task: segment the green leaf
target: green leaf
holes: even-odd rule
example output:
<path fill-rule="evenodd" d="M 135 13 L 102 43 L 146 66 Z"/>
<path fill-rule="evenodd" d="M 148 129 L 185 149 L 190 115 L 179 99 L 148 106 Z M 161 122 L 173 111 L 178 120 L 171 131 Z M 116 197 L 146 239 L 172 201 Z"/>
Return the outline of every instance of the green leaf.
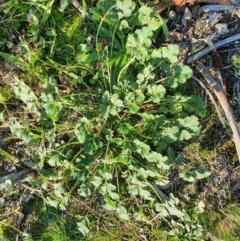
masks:
<path fill-rule="evenodd" d="M 128 101 L 130 102 L 127 102 L 129 112 L 133 114 L 135 114 L 139 112 L 140 108 L 136 103 L 132 102 Z"/>
<path fill-rule="evenodd" d="M 45 108 L 45 111 L 49 118 L 54 121 L 57 121 L 59 117 L 59 115 L 63 107 L 62 104 L 62 102 L 54 100 L 52 94 L 48 94 L 42 93 L 41 95 L 41 99 L 43 103 L 43 107 Z"/>
<path fill-rule="evenodd" d="M 90 182 L 95 186 L 93 187 L 98 188 L 103 182 L 103 181 L 102 177 L 94 176 L 93 180 Z"/>
<path fill-rule="evenodd" d="M 116 5 L 117 12 L 119 19 L 124 18 L 122 17 L 127 17 L 131 16 L 132 12 L 135 7 L 135 3 L 133 1 L 125 0 L 119 0 L 117 1 L 115 7 Z"/>
<path fill-rule="evenodd" d="M 141 89 L 137 89 L 136 91 L 135 89 L 134 95 L 135 93 L 135 97 L 136 103 L 138 103 L 139 104 L 143 102 L 145 98 L 145 96 L 142 91 Z"/>
<path fill-rule="evenodd" d="M 168 80 L 167 81 L 172 88 L 176 88 L 178 85 L 179 84 L 185 83 L 187 79 L 189 79 L 192 75 L 192 71 L 190 67 L 189 66 L 175 65 L 172 69 L 172 77 L 168 78 Z"/>
<path fill-rule="evenodd" d="M 46 133 L 46 137 L 47 139 L 50 143 L 54 143 L 57 135 L 56 134 L 56 130 L 57 129 L 53 128 L 51 129 Z"/>
<path fill-rule="evenodd" d="M 83 119 L 82 117 L 76 126 L 75 129 L 75 133 L 80 143 L 84 143 L 85 141 L 86 135 L 88 135 L 90 133 L 91 127 L 92 126 L 90 120 L 89 120 L 85 117 L 83 117 Z"/>
<path fill-rule="evenodd" d="M 194 210 L 196 213 L 200 213 L 199 214 L 204 212 L 205 205 L 203 201 L 201 199 L 197 204 L 197 205 Z"/>
<path fill-rule="evenodd" d="M 107 118 L 109 114 L 109 112 L 110 106 L 104 104 L 100 104 L 100 111 L 103 116 Z"/>
<path fill-rule="evenodd" d="M 82 184 L 78 190 L 78 194 L 83 197 L 89 197 L 92 193 L 92 192 L 88 186 L 89 185 L 83 184 Z"/>
<path fill-rule="evenodd" d="M 124 107 L 123 102 L 124 101 L 120 100 L 118 95 L 117 94 L 109 95 L 111 94 L 107 91 L 105 91 L 102 97 L 102 104 L 100 104 L 100 110 L 102 114 L 104 117 L 108 117 L 109 114 L 113 115 L 117 115 L 122 109 Z"/>
<path fill-rule="evenodd" d="M 139 195 L 141 196 L 146 200 L 153 201 L 154 200 L 151 195 L 151 193 L 147 190 L 146 190 L 141 187 L 139 189 Z"/>
<path fill-rule="evenodd" d="M 29 111 L 34 113 L 38 113 L 37 105 L 38 103 L 38 99 L 34 92 L 23 82 L 20 80 L 16 78 L 15 77 L 14 91 L 16 95 L 16 97 L 21 99 L 27 106 Z"/>
<path fill-rule="evenodd" d="M 136 139 L 135 141 L 134 139 L 133 143 L 135 144 L 135 146 L 137 153 L 138 153 L 144 157 L 146 157 L 148 154 L 150 150 L 150 147 L 146 144 Z"/>
<path fill-rule="evenodd" d="M 77 222 L 77 225 L 78 231 L 82 233 L 83 235 L 87 235 L 90 231 L 88 228 L 88 227 L 87 223 L 88 225 L 88 220 L 86 219 L 81 220 L 83 221 Z"/>
<path fill-rule="evenodd" d="M 180 128 L 176 126 L 172 126 L 170 127 L 169 127 L 165 129 L 162 131 L 162 135 L 165 137 L 164 140 L 169 143 L 172 143 L 178 139 L 179 129 Z"/>
<path fill-rule="evenodd" d="M 105 182 L 101 187 L 100 191 L 103 195 L 107 195 L 106 194 L 114 200 L 118 200 L 119 199 L 119 195 L 115 192 L 116 190 L 116 186 L 110 183 Z"/>
<path fill-rule="evenodd" d="M 110 99 L 111 103 L 116 107 L 120 107 L 119 108 L 123 107 L 123 103 L 122 100 L 120 100 L 117 94 L 113 94 Z"/>
<path fill-rule="evenodd" d="M 153 34 L 152 29 L 149 27 L 143 27 L 141 30 L 139 29 L 136 30 L 134 34 L 129 34 L 127 40 L 126 44 L 127 52 L 131 55 L 135 56 L 136 59 L 144 61 L 147 58 L 148 54 L 148 49 L 150 49 L 151 43 L 151 38 Z"/>
<path fill-rule="evenodd" d="M 181 126 L 192 131 L 194 133 L 198 133 L 200 130 L 200 125 L 199 121 L 197 117 L 192 115 L 193 116 L 189 116 L 185 118 L 181 118 L 177 119 L 177 121 L 179 124 Z"/>
<path fill-rule="evenodd" d="M 121 206 L 119 206 L 116 211 L 118 212 L 116 213 L 118 213 L 120 218 L 124 220 L 129 220 L 129 216 L 125 207 Z"/>
<path fill-rule="evenodd" d="M 148 90 L 148 94 L 150 97 L 150 98 L 153 102 L 154 103 L 159 103 L 164 96 L 166 92 L 166 89 L 161 85 L 148 85 L 147 90 Z"/>
<path fill-rule="evenodd" d="M 161 217 L 168 217 L 169 215 L 164 204 L 162 204 L 156 203 L 154 206 L 156 211 L 161 214 Z"/>
<path fill-rule="evenodd" d="M 60 163 L 59 156 L 57 155 L 53 156 L 50 156 L 49 160 L 47 160 L 47 162 L 50 166 L 55 167 L 60 166 Z"/>
<path fill-rule="evenodd" d="M 167 152 L 169 159 L 171 162 L 175 161 L 176 158 L 175 153 L 172 147 L 170 145 L 167 150 Z"/>
<path fill-rule="evenodd" d="M 119 198 L 119 195 L 117 193 L 113 192 L 110 192 L 108 193 L 111 198 L 111 199 L 116 200 L 120 199 Z"/>
<path fill-rule="evenodd" d="M 191 95 L 182 102 L 182 104 L 185 110 L 189 112 L 193 112 L 197 115 L 201 117 L 205 116 L 206 112 L 206 105 L 203 99 L 200 97 L 193 95 Z"/>
<path fill-rule="evenodd" d="M 179 140 L 183 141 L 181 140 L 188 140 L 192 138 L 193 136 L 194 135 L 190 132 L 186 130 L 182 130 L 180 134 L 179 139 Z"/>
<path fill-rule="evenodd" d="M 104 207 L 108 210 L 110 211 L 115 210 L 116 210 L 116 202 L 112 200 L 109 196 L 105 195 L 104 198 L 105 203 Z"/>
<path fill-rule="evenodd" d="M 141 169 L 140 167 L 137 171 L 137 177 L 140 179 L 146 179 L 150 176 L 151 177 L 156 177 L 156 175 L 153 171 L 147 170 L 141 167 Z"/>
<path fill-rule="evenodd" d="M 59 201 L 49 197 L 48 197 L 44 199 L 44 203 L 50 205 L 51 207 L 58 208 L 59 206 Z"/>
<path fill-rule="evenodd" d="M 184 156 L 183 153 L 181 153 L 176 157 L 175 161 L 177 164 L 181 164 L 184 160 Z"/>
<path fill-rule="evenodd" d="M 140 23 L 144 25 L 148 25 L 154 31 L 158 29 L 161 25 L 161 21 L 156 17 L 155 18 L 156 14 L 153 9 L 144 5 L 140 7 L 139 12 L 138 18 L 139 18 Z"/>
<path fill-rule="evenodd" d="M 104 171 L 102 174 L 103 179 L 107 181 L 112 180 L 113 176 L 110 172 Z M 114 188 L 114 190 L 115 190 L 115 189 Z"/>
<path fill-rule="evenodd" d="M 168 209 L 169 214 L 180 218 L 183 217 L 184 217 L 184 213 L 175 207 L 173 207 L 167 206 L 167 211 Z"/>
<path fill-rule="evenodd" d="M 102 103 L 107 105 L 108 103 L 109 105 L 110 99 L 110 95 L 109 91 L 105 91 L 102 96 Z"/>
<path fill-rule="evenodd" d="M 0 189 L 2 192 L 3 190 L 6 196 L 11 196 L 13 191 L 12 181 L 10 179 L 6 179 L 4 183 L 0 184 Z"/>
<path fill-rule="evenodd" d="M 183 173 L 180 173 L 179 177 L 183 178 L 183 180 L 190 182 L 194 182 L 195 180 L 199 180 L 210 176 L 211 174 L 211 172 L 206 168 L 195 168 L 197 169 L 193 169 Z"/>
<path fill-rule="evenodd" d="M 64 12 L 65 8 L 66 9 L 68 5 L 68 1 L 66 0 L 60 0 L 60 9 L 58 9 L 62 12 Z"/>
<path fill-rule="evenodd" d="M 179 49 L 178 45 L 168 44 L 167 47 L 162 47 L 161 50 L 162 54 L 162 58 L 166 59 L 171 63 L 175 63 L 179 60 L 178 59 L 177 57 L 179 53 Z"/>
<path fill-rule="evenodd" d="M 130 195 L 134 196 L 138 195 L 139 190 L 138 192 L 138 186 L 136 185 L 129 185 L 128 187 L 128 191 Z"/>
<path fill-rule="evenodd" d="M 15 121 L 12 123 L 11 123 L 10 127 L 12 134 L 13 134 L 24 140 L 25 142 L 29 144 L 38 143 L 41 138 L 38 138 L 38 136 L 36 136 L 26 127 L 22 126 L 19 122 Z"/>
<path fill-rule="evenodd" d="M 154 162 L 155 163 L 160 162 L 164 159 L 162 155 L 160 153 L 154 152 L 149 153 L 146 157 L 146 159 L 150 162 Z"/>
<path fill-rule="evenodd" d="M 96 133 L 96 134 L 92 132 L 89 132 L 91 133 L 87 135 L 86 139 L 83 144 L 84 149 L 85 153 L 90 154 L 88 155 L 93 155 L 94 152 L 98 150 L 103 146 L 103 142 L 101 140 L 101 136 Z"/>
<path fill-rule="evenodd" d="M 120 30 L 123 30 L 129 28 L 129 23 L 124 19 L 122 20 L 121 21 L 119 27 Z"/>

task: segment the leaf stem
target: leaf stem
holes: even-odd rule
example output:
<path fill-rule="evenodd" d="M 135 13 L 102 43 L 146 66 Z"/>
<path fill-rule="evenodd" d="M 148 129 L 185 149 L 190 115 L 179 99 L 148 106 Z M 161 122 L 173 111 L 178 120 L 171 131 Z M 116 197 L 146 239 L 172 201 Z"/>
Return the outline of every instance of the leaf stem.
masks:
<path fill-rule="evenodd" d="M 121 76 L 125 69 L 127 69 L 131 63 L 135 60 L 135 56 L 133 56 L 129 62 L 123 67 L 119 73 L 117 80 L 117 83 L 119 83 Z"/>

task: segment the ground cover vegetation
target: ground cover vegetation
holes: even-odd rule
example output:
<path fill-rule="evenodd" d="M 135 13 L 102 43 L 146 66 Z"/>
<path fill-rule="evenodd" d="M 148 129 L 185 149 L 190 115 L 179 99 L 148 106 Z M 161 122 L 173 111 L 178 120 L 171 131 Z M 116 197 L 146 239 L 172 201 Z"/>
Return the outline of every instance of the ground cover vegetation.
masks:
<path fill-rule="evenodd" d="M 192 86 L 189 82 L 193 72 L 189 66 L 178 63 L 179 46 L 168 43 L 168 28 L 162 18 L 142 1 L 111 1 L 81 2 L 82 6 L 90 12 L 91 18 L 84 10 L 81 15 L 70 1 L 31 1 L 9 0 L 0 2 L 0 54 L 1 58 L 0 103 L 1 139 L 0 147 L 2 179 L 0 185 L 1 201 L 0 236 L 2 240 L 157 240 L 208 240 L 215 235 L 233 240 L 238 240 L 236 231 L 239 226 L 238 206 L 233 204 L 228 206 L 224 214 L 213 210 L 210 215 L 204 213 L 205 205 L 203 198 L 195 191 L 192 197 L 179 194 L 183 188 L 191 188 L 193 184 L 204 184 L 211 174 L 207 161 L 210 151 L 203 151 L 202 156 L 208 156 L 201 162 L 191 162 L 191 154 L 195 156 L 197 146 L 196 139 L 201 133 L 201 121 L 208 119 L 206 104 L 198 92 L 189 94 Z M 235 58 L 234 65 L 239 68 L 239 58 Z M 223 229 L 225 222 L 229 222 L 229 230 Z M 217 231 L 213 229 L 214 223 L 219 223 Z M 186 161 L 185 151 L 190 161 Z M 208 123 L 203 130 L 210 128 Z"/>

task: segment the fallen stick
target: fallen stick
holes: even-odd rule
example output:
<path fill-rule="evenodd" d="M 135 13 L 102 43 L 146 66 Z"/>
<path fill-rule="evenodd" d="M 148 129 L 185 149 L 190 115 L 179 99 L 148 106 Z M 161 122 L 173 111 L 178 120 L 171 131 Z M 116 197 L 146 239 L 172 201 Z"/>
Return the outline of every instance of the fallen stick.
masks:
<path fill-rule="evenodd" d="M 188 57 L 187 62 L 188 64 L 192 62 L 193 60 L 197 60 L 204 56 L 205 55 L 212 51 L 212 48 L 210 47 L 208 47 Z M 230 43 L 234 41 L 236 41 L 240 39 L 240 34 L 236 34 L 236 35 L 229 37 L 223 40 L 213 44 L 216 49 Z"/>
<path fill-rule="evenodd" d="M 233 133 L 233 138 L 235 145 L 239 161 L 240 161 L 240 132 L 231 107 L 228 100 L 223 88 L 222 87 L 219 82 L 216 82 L 215 80 L 208 69 L 201 62 L 197 61 L 196 62 L 196 66 L 200 72 L 207 81 L 212 88 L 213 88 L 214 92 L 220 103 L 224 111 L 230 127 Z"/>
<path fill-rule="evenodd" d="M 26 169 L 24 170 L 19 171 L 15 172 L 12 172 L 3 176 L 0 177 L 0 184 L 4 183 L 5 181 L 9 179 L 13 182 L 18 182 L 18 181 L 22 182 L 26 179 L 28 178 L 26 177 L 33 176 L 35 173 L 35 171 L 30 169 Z"/>

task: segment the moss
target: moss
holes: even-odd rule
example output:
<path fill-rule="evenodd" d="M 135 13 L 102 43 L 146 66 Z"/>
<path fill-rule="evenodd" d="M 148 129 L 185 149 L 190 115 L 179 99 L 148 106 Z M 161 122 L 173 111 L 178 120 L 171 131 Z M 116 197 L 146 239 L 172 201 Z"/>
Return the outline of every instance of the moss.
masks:
<path fill-rule="evenodd" d="M 212 150 L 207 149 L 203 147 L 202 147 L 201 143 L 197 142 L 193 142 L 185 147 L 184 150 L 185 155 L 186 159 L 192 160 L 190 161 L 193 162 L 197 162 L 198 164 L 204 162 L 208 162 L 209 160 L 213 160 L 216 156 L 216 152 L 214 149 Z"/>
<path fill-rule="evenodd" d="M 75 11 L 73 11 L 73 13 L 71 17 L 63 24 L 62 29 L 61 31 L 64 37 L 63 38 L 64 43 L 66 44 L 70 44 L 73 46 L 78 46 L 82 41 L 81 36 L 83 35 L 82 31 L 83 32 L 80 28 L 81 20 L 80 15 Z"/>
<path fill-rule="evenodd" d="M 4 103 L 10 100 L 14 97 L 14 95 L 11 89 L 11 88 L 3 86 L 0 86 L 0 104 Z"/>
<path fill-rule="evenodd" d="M 76 53 L 76 49 L 80 43 L 83 43 L 83 36 L 85 31 L 80 27 L 81 23 L 81 18 L 79 14 L 76 10 L 76 9 L 70 7 L 65 14 L 70 16 L 64 20 L 64 15 L 58 16 L 59 20 L 56 26 L 57 37 L 56 38 L 54 49 L 53 59 L 58 62 L 62 64 L 68 64 L 73 62 Z M 61 14 L 63 13 L 55 13 L 54 18 L 56 14 L 57 15 Z"/>

